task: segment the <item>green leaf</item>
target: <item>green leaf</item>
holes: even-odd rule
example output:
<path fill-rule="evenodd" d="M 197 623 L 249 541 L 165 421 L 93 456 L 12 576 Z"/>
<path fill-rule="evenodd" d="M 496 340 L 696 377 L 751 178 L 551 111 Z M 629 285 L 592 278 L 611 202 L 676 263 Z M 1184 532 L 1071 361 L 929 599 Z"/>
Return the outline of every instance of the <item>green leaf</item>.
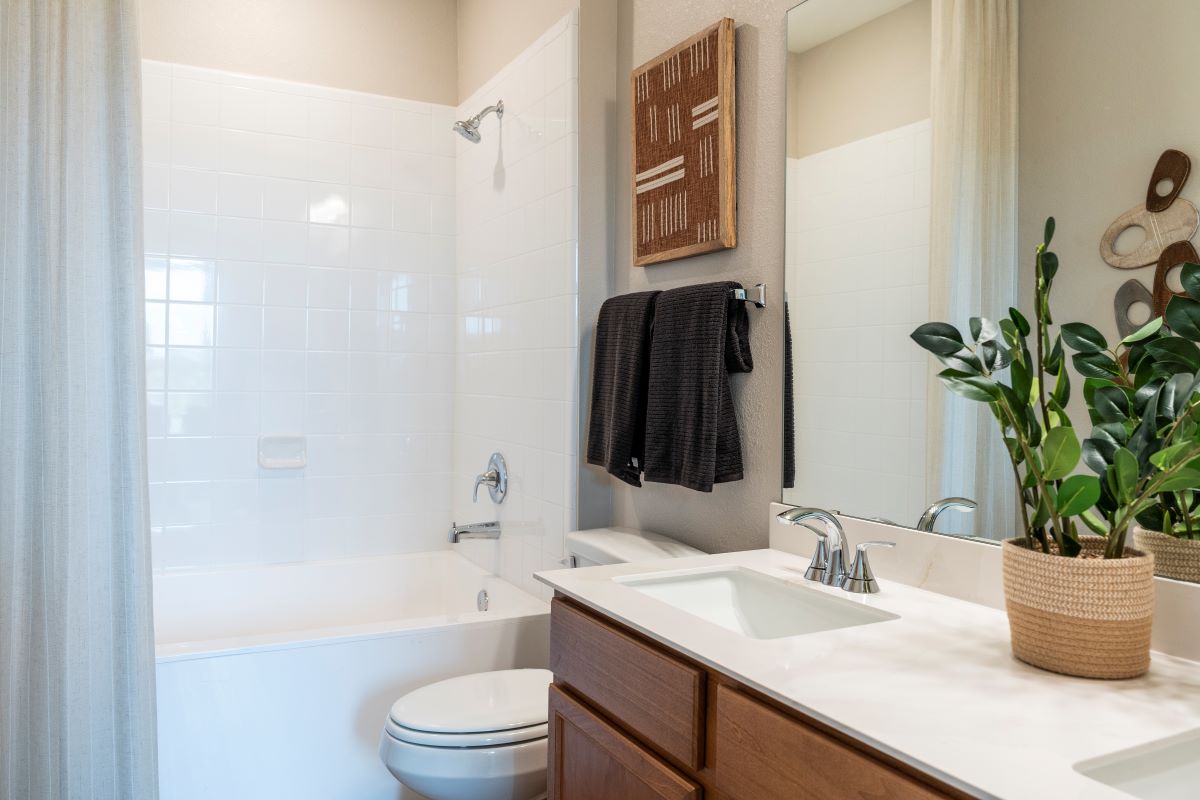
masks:
<path fill-rule="evenodd" d="M 1116 450 L 1113 460 L 1113 467 L 1115 471 L 1116 487 L 1116 494 L 1119 501 L 1123 503 L 1131 502 L 1139 475 L 1139 467 L 1138 460 L 1130 450 L 1122 447 Z"/>
<path fill-rule="evenodd" d="M 1146 345 L 1147 349 L 1161 362 L 1178 366 L 1189 372 L 1194 373 L 1200 370 L 1200 349 L 1193 343 L 1183 338 L 1168 338 L 1152 341 Z"/>
<path fill-rule="evenodd" d="M 1181 282 L 1184 290 L 1194 299 L 1200 300 L 1200 265 L 1189 262 L 1183 265 L 1181 272 Z"/>
<path fill-rule="evenodd" d="M 1148 322 L 1136 331 L 1128 336 L 1121 340 L 1122 344 L 1128 345 L 1136 343 L 1155 335 L 1162 328 L 1164 321 L 1162 317 L 1156 317 Z"/>
<path fill-rule="evenodd" d="M 1078 463 L 1081 453 L 1081 446 L 1073 429 L 1069 427 L 1058 427 L 1049 431 L 1042 446 L 1044 466 L 1042 475 L 1049 480 L 1056 480 L 1064 478 L 1069 475 Z"/>
<path fill-rule="evenodd" d="M 1099 499 L 1101 493 L 1099 480 L 1095 476 L 1081 475 L 1075 475 L 1066 479 L 1058 491 L 1056 502 L 1057 509 L 1060 514 L 1066 516 L 1073 516 L 1078 515 L 1092 508 Z"/>
<path fill-rule="evenodd" d="M 1047 246 L 1051 243 L 1055 230 L 1055 218 L 1051 216 L 1046 219 L 1044 230 L 1043 245 Z"/>
<path fill-rule="evenodd" d="M 1078 515 L 1087 527 L 1094 533 L 1105 537 L 1109 531 L 1107 524 L 1098 516 L 1090 510 L 1086 510 Z"/>
<path fill-rule="evenodd" d="M 1016 327 L 1021 336 L 1028 336 L 1032 329 L 1029 322 L 1021 313 L 1018 309 L 1010 306 L 1009 311 L 1010 318 Z"/>
<path fill-rule="evenodd" d="M 1185 441 L 1167 447 L 1154 453 L 1150 457 L 1150 463 L 1162 471 L 1176 465 L 1183 454 L 1187 453 L 1196 446 L 1194 443 Z"/>
<path fill-rule="evenodd" d="M 969 320 L 969 326 L 973 339 L 979 343 L 996 340 L 1000 335 L 1000 330 L 998 325 L 987 318 L 977 317 L 971 317 Z"/>
<path fill-rule="evenodd" d="M 1165 310 L 1165 320 L 1175 334 L 1192 341 L 1200 341 L 1200 302 L 1189 297 L 1179 296 L 1173 296 L 1169 301 Z"/>
<path fill-rule="evenodd" d="M 973 375 L 983 375 L 983 364 L 978 355 L 968 348 L 964 347 L 952 355 L 939 355 L 938 358 L 948 369 Z"/>
<path fill-rule="evenodd" d="M 949 390 L 965 398 L 981 402 L 993 402 L 999 400 L 1001 395 L 997 385 L 988 379 L 980 376 L 949 369 L 938 373 L 938 377 Z"/>
<path fill-rule="evenodd" d="M 1125 391 L 1115 386 L 1105 386 L 1095 390 L 1090 404 L 1102 422 L 1123 422 L 1129 418 L 1130 410 L 1130 404 L 1128 396 Z"/>
<path fill-rule="evenodd" d="M 941 322 L 929 322 L 920 326 L 911 334 L 911 338 L 924 349 L 938 356 L 952 356 L 964 348 L 964 343 L 959 332 L 954 326 Z"/>
<path fill-rule="evenodd" d="M 1184 468 L 1166 478 L 1159 486 L 1159 491 L 1165 492 L 1178 491 L 1192 489 L 1200 489 L 1200 470 L 1190 469 Z"/>
<path fill-rule="evenodd" d="M 1059 267 L 1058 257 L 1054 252 L 1046 251 L 1041 256 L 1042 275 L 1047 284 L 1053 281 Z"/>
<path fill-rule="evenodd" d="M 1086 465 L 1099 475 L 1104 475 L 1108 467 L 1113 461 L 1117 449 L 1124 446 L 1128 439 L 1128 435 L 1123 424 L 1117 423 L 1106 423 L 1094 427 L 1089 438 L 1082 443 L 1081 452 L 1082 459 Z"/>
<path fill-rule="evenodd" d="M 1072 357 L 1072 361 L 1077 371 L 1085 377 L 1108 378 L 1120 374 L 1119 366 L 1110 356 L 1102 352 L 1091 352 L 1089 353 L 1077 353 Z"/>
<path fill-rule="evenodd" d="M 1079 322 L 1074 322 L 1061 325 L 1061 333 L 1068 346 L 1081 353 L 1091 353 L 1100 352 L 1108 349 L 1108 344 L 1104 336 L 1095 328 L 1085 323 Z"/>

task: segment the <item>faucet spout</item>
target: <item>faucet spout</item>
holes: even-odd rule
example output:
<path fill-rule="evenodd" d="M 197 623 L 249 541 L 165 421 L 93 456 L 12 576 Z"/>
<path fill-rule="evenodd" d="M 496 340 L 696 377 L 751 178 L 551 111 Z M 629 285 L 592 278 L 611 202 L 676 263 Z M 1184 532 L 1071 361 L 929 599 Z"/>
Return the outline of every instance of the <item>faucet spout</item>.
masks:
<path fill-rule="evenodd" d="M 946 509 L 958 509 L 968 513 L 972 512 L 979 506 L 974 500 L 964 497 L 948 497 L 939 500 L 930 505 L 922 514 L 916 526 L 919 531 L 933 532 L 938 518 Z"/>
<path fill-rule="evenodd" d="M 846 556 L 850 549 L 843 527 L 834 515 L 822 509 L 799 507 L 780 513 L 778 517 L 782 523 L 802 526 L 813 530 L 812 526 L 807 524 L 808 519 L 822 522 L 828 534 L 822 540 L 829 538 L 833 539 L 826 552 L 823 574 L 819 575 L 822 584 L 840 587 L 846 576 L 845 562 Z"/>
<path fill-rule="evenodd" d="M 458 525 L 452 522 L 448 537 L 449 543 L 457 543 L 464 539 L 498 539 L 501 534 L 501 526 L 499 521 L 493 522 L 475 523 L 464 525 Z"/>

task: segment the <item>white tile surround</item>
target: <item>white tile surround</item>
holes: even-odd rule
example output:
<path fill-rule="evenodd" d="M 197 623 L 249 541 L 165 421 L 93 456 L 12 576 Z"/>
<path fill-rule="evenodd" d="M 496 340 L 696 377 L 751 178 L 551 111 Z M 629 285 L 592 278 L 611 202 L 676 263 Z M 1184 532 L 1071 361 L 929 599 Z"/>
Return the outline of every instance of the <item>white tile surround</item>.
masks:
<path fill-rule="evenodd" d="M 302 560 L 439 549 L 450 514 L 451 439 L 454 381 L 454 108 L 154 62 L 144 62 L 148 406 L 154 560 L 157 567 Z M 302 470 L 264 471 L 256 465 L 258 435 L 306 434 L 309 466 Z"/>
<path fill-rule="evenodd" d="M 787 289 L 789 296 L 805 298 L 791 306 L 795 382 L 797 468 L 795 498 L 801 502 L 914 524 L 925 506 L 926 358 L 907 335 L 928 318 L 928 259 L 930 122 L 926 120 L 798 159 L 787 159 Z"/>
<path fill-rule="evenodd" d="M 481 125 L 482 142 L 475 145 L 457 137 L 457 213 L 458 249 L 453 484 L 451 494 L 455 519 L 461 523 L 500 519 L 504 530 L 498 543 L 463 543 L 463 553 L 533 594 L 548 597 L 549 589 L 532 578 L 533 571 L 556 567 L 563 554 L 564 532 L 574 528 L 577 518 L 576 420 L 578 411 L 577 258 L 577 17 L 573 13 L 556 24 L 457 109 L 462 119 L 501 99 L 506 103 L 502 122 L 490 115 Z M 490 452 L 498 449 L 505 455 L 511 474 L 510 492 L 502 506 L 494 506 L 481 488 L 479 503 L 470 502 L 474 477 L 485 469 Z"/>
<path fill-rule="evenodd" d="M 564 533 L 576 523 L 577 321 L 577 16 L 559 21 L 459 109 L 158 62 L 144 62 L 148 408 L 155 568 L 281 562 L 443 549 L 449 521 L 503 520 L 501 542 L 463 544 L 463 553 L 536 595 L 550 594 L 531 574 L 562 559 Z M 259 435 L 305 435 L 309 465 L 303 470 L 261 471 L 256 459 Z M 509 460 L 510 492 L 502 507 L 470 500 L 471 483 L 496 448 Z M 452 120 L 469 116 L 501 96 L 507 105 L 503 122 L 484 120 L 480 145 L 470 145 L 451 131 Z"/>

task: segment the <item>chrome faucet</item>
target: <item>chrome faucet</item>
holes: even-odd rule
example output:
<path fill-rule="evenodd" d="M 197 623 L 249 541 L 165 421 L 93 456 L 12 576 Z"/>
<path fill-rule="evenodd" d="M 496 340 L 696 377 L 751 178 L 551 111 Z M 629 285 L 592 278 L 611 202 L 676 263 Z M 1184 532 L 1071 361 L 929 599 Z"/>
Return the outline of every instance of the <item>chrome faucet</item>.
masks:
<path fill-rule="evenodd" d="M 948 497 L 932 503 L 922 514 L 916 527 L 920 531 L 933 532 L 938 518 L 946 509 L 958 509 L 968 513 L 972 512 L 979 506 L 975 501 L 965 497 Z"/>
<path fill-rule="evenodd" d="M 477 476 L 474 483 L 472 498 L 473 502 L 477 502 L 479 485 L 484 485 L 488 487 L 490 498 L 497 504 L 502 503 L 507 492 L 508 475 L 505 460 L 500 452 L 494 452 L 489 459 L 487 471 Z"/>
<path fill-rule="evenodd" d="M 476 523 L 464 525 L 458 525 L 452 522 L 448 538 L 450 543 L 457 543 L 463 539 L 498 539 L 501 534 L 501 527 L 499 521 L 492 522 Z"/>
<path fill-rule="evenodd" d="M 777 515 L 781 523 L 804 527 L 818 536 L 818 544 L 804 577 L 811 581 L 818 581 L 825 585 L 836 586 L 853 594 L 876 593 L 880 590 L 871 570 L 865 550 L 871 547 L 895 547 L 895 542 L 879 541 L 862 542 L 856 546 L 854 560 L 848 570 L 845 566 L 849 545 L 843 528 L 836 516 L 822 509 L 812 508 L 794 508 Z M 823 523 L 825 531 L 806 523 L 810 519 Z"/>

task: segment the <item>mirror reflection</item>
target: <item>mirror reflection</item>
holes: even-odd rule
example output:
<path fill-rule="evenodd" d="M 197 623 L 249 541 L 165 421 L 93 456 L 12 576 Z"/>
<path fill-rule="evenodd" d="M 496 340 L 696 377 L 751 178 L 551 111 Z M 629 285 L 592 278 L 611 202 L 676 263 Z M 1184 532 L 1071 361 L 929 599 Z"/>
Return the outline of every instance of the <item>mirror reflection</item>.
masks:
<path fill-rule="evenodd" d="M 1183 0 L 1024 0 L 988 0 L 973 3 L 956 0 L 806 0 L 788 14 L 786 277 L 792 357 L 794 479 L 782 491 L 782 502 L 835 509 L 845 514 L 997 541 L 1012 536 L 1018 525 L 1010 467 L 987 407 L 951 396 L 934 380 L 938 366 L 908 338 L 916 325 L 942 319 L 964 329 L 973 313 L 1002 318 L 1009 306 L 1029 309 L 1033 293 L 1033 254 L 1048 215 L 1059 220 L 1055 246 L 1062 264 L 1054 301 L 1057 318 L 1088 322 L 1114 341 L 1154 315 L 1155 260 L 1143 256 L 1189 234 L 1158 231 L 1157 218 L 1121 217 L 1146 201 L 1148 183 L 1163 150 L 1200 155 L 1200 106 L 1193 101 L 1188 61 L 1194 30 L 1200 30 L 1200 5 Z M 1077 392 L 1068 410 L 1078 426 L 1089 428 L 1088 415 Z M 1184 183 L 1177 206 L 1200 199 L 1200 185 Z M 1179 188 L 1162 183 L 1160 194 Z"/>

